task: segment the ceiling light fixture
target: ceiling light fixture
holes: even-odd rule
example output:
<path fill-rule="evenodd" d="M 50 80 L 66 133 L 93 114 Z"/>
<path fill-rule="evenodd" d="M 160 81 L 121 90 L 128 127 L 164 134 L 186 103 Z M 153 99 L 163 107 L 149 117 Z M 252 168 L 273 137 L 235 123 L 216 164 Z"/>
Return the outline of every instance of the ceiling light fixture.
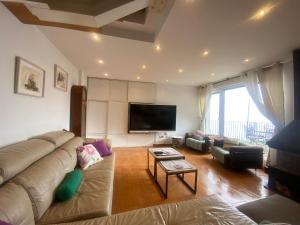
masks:
<path fill-rule="evenodd" d="M 169 80 L 166 80 L 166 82 L 169 82 Z"/>
<path fill-rule="evenodd" d="M 178 72 L 181 73 L 183 72 L 183 69 L 179 68 L 181 69 L 178 69 Z"/>
<path fill-rule="evenodd" d="M 100 38 L 99 34 L 95 33 L 92 33 L 91 36 L 94 40 L 98 42 L 99 40 L 100 42 Z"/>
<path fill-rule="evenodd" d="M 215 76 L 215 73 L 211 73 L 211 76 Z"/>
<path fill-rule="evenodd" d="M 246 63 L 250 62 L 250 59 L 248 58 L 244 59 L 243 61 Z"/>
<path fill-rule="evenodd" d="M 104 77 L 105 75 L 107 78 L 108 74 L 109 73 L 104 73 Z"/>
<path fill-rule="evenodd" d="M 156 51 L 160 51 L 161 49 L 160 45 L 158 43 L 155 47 Z"/>
<path fill-rule="evenodd" d="M 203 56 L 207 56 L 210 52 L 208 50 L 204 50 L 203 52 Z"/>
<path fill-rule="evenodd" d="M 148 67 L 146 65 L 142 65 L 142 69 L 146 69 Z"/>
<path fill-rule="evenodd" d="M 137 80 L 140 80 L 142 78 L 139 76 L 137 76 Z"/>
<path fill-rule="evenodd" d="M 270 5 L 266 5 L 261 8 L 255 12 L 253 16 L 249 19 L 254 20 L 259 20 L 263 18 L 268 14 L 272 11 L 271 10 L 277 5 L 273 4 L 274 5 L 268 4 Z"/>
<path fill-rule="evenodd" d="M 99 65 L 100 64 L 104 64 L 104 61 L 100 59 L 101 60 L 98 60 Z"/>
<path fill-rule="evenodd" d="M 264 16 L 265 15 L 265 11 L 263 10 L 262 10 L 259 12 L 260 16 Z"/>

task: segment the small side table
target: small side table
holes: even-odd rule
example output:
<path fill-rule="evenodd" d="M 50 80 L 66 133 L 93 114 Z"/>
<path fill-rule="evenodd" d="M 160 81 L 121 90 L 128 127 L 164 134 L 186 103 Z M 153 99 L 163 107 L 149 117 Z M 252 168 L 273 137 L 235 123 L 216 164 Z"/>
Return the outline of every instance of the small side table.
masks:
<path fill-rule="evenodd" d="M 167 161 L 170 162 L 174 163 L 178 162 L 181 162 L 190 166 L 189 168 L 185 169 L 175 169 L 169 170 L 164 164 L 162 160 L 159 164 L 165 173 L 165 180 L 166 178 L 165 185 L 165 189 L 164 191 L 159 182 L 157 182 L 159 188 L 165 197 L 167 198 L 168 196 L 169 176 L 174 175 L 176 175 L 181 182 L 191 191 L 195 194 L 196 194 L 197 190 L 197 185 L 198 169 L 194 166 L 189 163 L 183 159 L 180 159 L 178 160 Z M 184 175 L 188 173 L 194 173 L 194 185 L 192 186 L 185 180 L 185 176 Z"/>
<path fill-rule="evenodd" d="M 174 147 L 178 147 L 183 146 L 184 142 L 184 137 L 180 136 L 172 136 L 172 144 Z"/>

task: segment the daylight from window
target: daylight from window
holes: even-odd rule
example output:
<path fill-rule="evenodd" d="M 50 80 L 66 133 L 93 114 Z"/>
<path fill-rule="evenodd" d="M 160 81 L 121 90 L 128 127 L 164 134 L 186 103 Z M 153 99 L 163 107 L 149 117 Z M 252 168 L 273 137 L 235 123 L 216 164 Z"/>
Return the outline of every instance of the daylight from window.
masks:
<path fill-rule="evenodd" d="M 272 137 L 274 131 L 274 127 L 271 122 L 262 115 L 252 100 L 248 93 L 247 89 L 244 87 L 238 87 L 240 88 L 229 89 L 212 95 L 210 105 L 210 111 L 206 125 L 207 130 L 212 134 L 216 134 L 224 136 L 257 143 L 264 143 Z"/>

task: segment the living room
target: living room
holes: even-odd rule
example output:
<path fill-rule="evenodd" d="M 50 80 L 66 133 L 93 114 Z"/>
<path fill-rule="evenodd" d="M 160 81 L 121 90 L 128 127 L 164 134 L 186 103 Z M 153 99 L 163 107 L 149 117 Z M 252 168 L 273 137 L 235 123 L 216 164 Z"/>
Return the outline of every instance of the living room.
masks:
<path fill-rule="evenodd" d="M 299 106 L 297 102 L 300 74 L 300 30 L 298 24 L 300 3 L 294 0 L 280 1 L 244 1 L 152 0 L 83 2 L 39 0 L 30 1 L 0 0 L 0 54 L 1 92 L 0 179 L 0 221 L 7 224 L 167 224 L 300 224 L 298 212 L 300 208 L 299 178 Z M 89 152 L 96 153 L 86 162 Z M 61 189 L 68 189 L 66 193 L 58 194 Z"/>

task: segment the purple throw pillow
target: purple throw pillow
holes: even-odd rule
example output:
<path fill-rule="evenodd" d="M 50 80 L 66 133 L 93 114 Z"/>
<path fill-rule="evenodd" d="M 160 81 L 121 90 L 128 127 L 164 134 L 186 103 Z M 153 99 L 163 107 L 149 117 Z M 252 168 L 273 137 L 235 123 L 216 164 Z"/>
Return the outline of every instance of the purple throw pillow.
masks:
<path fill-rule="evenodd" d="M 0 221 L 0 225 L 12 225 L 8 223 L 1 220 Z"/>
<path fill-rule="evenodd" d="M 108 156 L 112 154 L 111 150 L 107 147 L 106 143 L 102 140 L 97 140 L 99 141 L 96 141 L 92 143 L 91 143 L 97 150 L 101 156 L 102 157 Z"/>

